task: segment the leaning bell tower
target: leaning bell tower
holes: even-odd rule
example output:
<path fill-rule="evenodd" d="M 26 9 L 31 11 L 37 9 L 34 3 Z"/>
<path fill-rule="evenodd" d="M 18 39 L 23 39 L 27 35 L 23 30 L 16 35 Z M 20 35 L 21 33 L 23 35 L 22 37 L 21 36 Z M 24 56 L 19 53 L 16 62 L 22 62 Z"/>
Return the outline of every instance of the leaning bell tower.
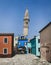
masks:
<path fill-rule="evenodd" d="M 28 24 L 30 20 L 29 17 L 28 9 L 26 9 L 24 17 L 24 23 L 23 34 L 24 36 L 28 36 L 28 32 L 29 26 Z"/>

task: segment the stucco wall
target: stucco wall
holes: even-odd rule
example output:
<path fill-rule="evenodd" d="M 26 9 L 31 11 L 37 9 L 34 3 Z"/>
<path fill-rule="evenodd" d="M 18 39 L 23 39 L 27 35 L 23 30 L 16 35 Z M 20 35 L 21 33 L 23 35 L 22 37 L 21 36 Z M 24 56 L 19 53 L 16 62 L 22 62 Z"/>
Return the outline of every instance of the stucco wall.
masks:
<path fill-rule="evenodd" d="M 3 48 L 8 48 L 8 54 L 12 54 L 12 36 L 0 36 L 0 54 L 3 54 Z M 7 44 L 3 42 L 5 37 L 8 38 L 8 43 Z"/>
<path fill-rule="evenodd" d="M 38 39 L 40 39 L 40 36 L 37 36 L 36 39 L 36 55 L 39 56 L 40 56 L 40 52 L 39 52 L 38 48 L 40 48 L 40 43 L 38 43 Z"/>
<path fill-rule="evenodd" d="M 40 37 L 41 41 L 40 40 L 41 44 L 42 45 L 42 44 L 45 45 L 43 44 L 47 44 L 51 43 L 51 25 L 45 29 L 40 33 Z"/>
<path fill-rule="evenodd" d="M 44 57 L 46 60 L 51 61 L 51 25 L 50 25 L 44 29 L 42 32 L 40 32 L 40 43 L 41 43 L 41 57 Z M 45 47 L 46 46 L 48 47 L 49 52 L 46 52 L 47 48 Z M 45 49 L 44 48 L 45 47 Z M 44 46 L 44 47 L 43 47 Z M 43 53 L 44 52 L 44 53 Z"/>

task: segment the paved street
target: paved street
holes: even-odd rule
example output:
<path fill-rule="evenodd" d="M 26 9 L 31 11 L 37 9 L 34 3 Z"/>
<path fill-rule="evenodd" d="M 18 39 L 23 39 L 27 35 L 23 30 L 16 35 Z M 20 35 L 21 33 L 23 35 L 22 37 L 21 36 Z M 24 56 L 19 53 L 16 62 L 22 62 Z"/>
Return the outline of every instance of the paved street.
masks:
<path fill-rule="evenodd" d="M 0 58 L 0 65 L 51 65 L 51 64 L 48 63 L 48 62 L 41 59 L 40 59 L 34 55 L 32 54 L 21 54 L 17 55 L 13 56 L 15 57 L 9 58 Z"/>

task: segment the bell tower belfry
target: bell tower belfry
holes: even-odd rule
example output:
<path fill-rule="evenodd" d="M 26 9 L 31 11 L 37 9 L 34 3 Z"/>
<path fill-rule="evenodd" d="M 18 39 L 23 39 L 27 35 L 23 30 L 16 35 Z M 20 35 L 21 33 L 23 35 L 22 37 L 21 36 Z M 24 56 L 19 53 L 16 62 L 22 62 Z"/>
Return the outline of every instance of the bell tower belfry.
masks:
<path fill-rule="evenodd" d="M 26 9 L 24 17 L 24 23 L 23 34 L 25 36 L 29 35 L 28 34 L 29 25 L 28 24 L 30 20 L 29 18 L 28 9 Z"/>

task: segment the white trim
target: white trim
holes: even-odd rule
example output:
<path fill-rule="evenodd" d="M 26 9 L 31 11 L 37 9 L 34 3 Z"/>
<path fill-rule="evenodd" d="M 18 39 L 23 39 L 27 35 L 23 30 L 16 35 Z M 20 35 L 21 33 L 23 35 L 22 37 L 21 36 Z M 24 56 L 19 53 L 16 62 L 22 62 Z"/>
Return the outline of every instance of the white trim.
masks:
<path fill-rule="evenodd" d="M 6 55 L 8 54 L 8 48 L 3 48 L 3 54 Z M 4 53 L 4 49 L 7 49 L 7 53 Z"/>
<path fill-rule="evenodd" d="M 8 44 L 8 37 L 4 37 L 3 39 L 3 43 L 6 44 Z M 7 43 L 4 42 L 4 39 L 7 38 Z"/>

